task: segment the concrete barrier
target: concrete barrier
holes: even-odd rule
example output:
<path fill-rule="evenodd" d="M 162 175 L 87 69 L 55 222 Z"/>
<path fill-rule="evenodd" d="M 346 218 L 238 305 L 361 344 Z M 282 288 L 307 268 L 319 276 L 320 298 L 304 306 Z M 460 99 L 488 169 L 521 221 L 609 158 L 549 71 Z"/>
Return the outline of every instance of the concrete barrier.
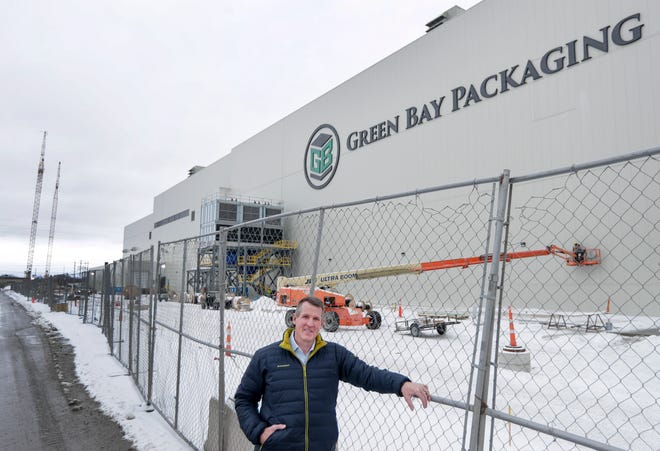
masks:
<path fill-rule="evenodd" d="M 224 419 L 223 438 L 223 445 L 222 449 L 218 449 L 219 409 L 219 400 L 212 397 L 209 401 L 209 413 L 208 434 L 204 446 L 204 451 L 224 451 L 228 450 L 235 451 L 253 451 L 254 445 L 248 441 L 239 426 L 237 416 L 233 408 L 225 403 L 223 415 Z"/>

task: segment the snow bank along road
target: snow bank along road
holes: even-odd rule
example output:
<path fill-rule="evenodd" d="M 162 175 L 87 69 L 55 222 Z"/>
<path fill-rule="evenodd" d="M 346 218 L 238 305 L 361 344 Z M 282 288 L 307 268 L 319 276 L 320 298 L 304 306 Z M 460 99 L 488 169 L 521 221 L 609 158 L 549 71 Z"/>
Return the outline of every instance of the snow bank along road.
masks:
<path fill-rule="evenodd" d="M 99 404 L 90 398 L 83 386 L 77 381 L 72 348 L 55 329 L 44 329 L 35 324 L 26 311 L 4 293 L 0 292 L 0 392 L 0 448 L 10 450 L 83 450 L 98 449 L 128 450 L 133 449 L 132 443 L 124 439 L 122 430 L 117 424 L 99 410 Z"/>

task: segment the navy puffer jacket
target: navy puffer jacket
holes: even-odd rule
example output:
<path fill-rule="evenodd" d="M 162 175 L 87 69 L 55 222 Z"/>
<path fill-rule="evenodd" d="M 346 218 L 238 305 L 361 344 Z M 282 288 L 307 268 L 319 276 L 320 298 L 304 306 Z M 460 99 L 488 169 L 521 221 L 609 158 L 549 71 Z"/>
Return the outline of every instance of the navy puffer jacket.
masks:
<path fill-rule="evenodd" d="M 367 390 L 401 395 L 401 387 L 409 379 L 402 375 L 368 365 L 342 346 L 331 342 L 325 342 L 317 335 L 314 350 L 304 366 L 295 355 L 290 344 L 293 328 L 286 330 L 282 342 L 276 342 L 257 351 L 248 366 L 235 395 L 235 407 L 241 428 L 249 440 L 256 445 L 254 450 L 317 451 L 333 450 L 338 438 L 338 428 L 336 416 L 336 407 L 339 379 Z M 259 444 L 260 436 L 264 429 L 273 424 L 286 424 L 286 429 L 275 431 L 261 447 Z M 261 410 L 257 409 L 261 400 Z"/>

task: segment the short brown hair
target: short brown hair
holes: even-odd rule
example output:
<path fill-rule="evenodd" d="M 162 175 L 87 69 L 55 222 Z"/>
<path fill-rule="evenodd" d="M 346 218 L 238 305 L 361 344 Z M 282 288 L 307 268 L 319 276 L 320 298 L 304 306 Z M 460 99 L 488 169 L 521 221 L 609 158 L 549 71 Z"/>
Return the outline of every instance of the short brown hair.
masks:
<path fill-rule="evenodd" d="M 323 303 L 319 298 L 312 296 L 306 296 L 299 301 L 296 308 L 296 314 L 299 315 L 302 309 L 302 305 L 305 303 L 308 303 L 323 310 Z"/>

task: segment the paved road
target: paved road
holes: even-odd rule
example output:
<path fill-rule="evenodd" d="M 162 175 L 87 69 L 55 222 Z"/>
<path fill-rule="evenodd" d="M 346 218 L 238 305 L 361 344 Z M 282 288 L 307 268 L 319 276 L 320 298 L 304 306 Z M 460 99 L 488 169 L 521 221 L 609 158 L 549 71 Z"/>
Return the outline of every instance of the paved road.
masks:
<path fill-rule="evenodd" d="M 98 403 L 91 399 L 75 375 L 74 357 L 72 348 L 56 330 L 48 330 L 32 323 L 33 319 L 27 312 L 4 293 L 0 292 L 0 450 L 128 450 L 133 449 L 131 442 L 124 439 L 121 429 L 116 423 L 100 411 Z"/>

